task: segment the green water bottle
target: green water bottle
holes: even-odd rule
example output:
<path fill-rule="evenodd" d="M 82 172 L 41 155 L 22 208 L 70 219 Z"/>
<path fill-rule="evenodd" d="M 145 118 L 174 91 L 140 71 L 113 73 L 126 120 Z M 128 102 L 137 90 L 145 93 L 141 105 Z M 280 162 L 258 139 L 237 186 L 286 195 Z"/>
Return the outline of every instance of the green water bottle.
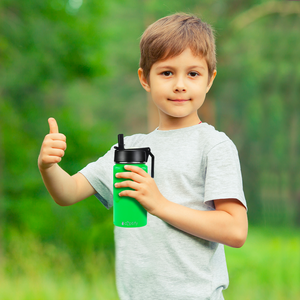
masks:
<path fill-rule="evenodd" d="M 151 162 L 151 177 L 154 178 L 154 156 L 151 152 L 150 148 L 140 148 L 124 149 L 124 141 L 123 134 L 118 134 L 118 146 L 115 147 L 115 155 L 114 159 L 115 163 L 113 171 L 114 176 L 113 181 L 113 221 L 115 226 L 131 228 L 136 227 L 141 227 L 147 225 L 147 212 L 137 200 L 133 198 L 129 197 L 120 197 L 119 194 L 122 191 L 131 188 L 115 188 L 115 183 L 125 181 L 121 178 L 116 178 L 116 173 L 125 172 L 129 172 L 123 168 L 126 165 L 132 164 L 141 168 L 148 173 L 148 168 L 146 163 L 150 154 L 152 159 Z"/>

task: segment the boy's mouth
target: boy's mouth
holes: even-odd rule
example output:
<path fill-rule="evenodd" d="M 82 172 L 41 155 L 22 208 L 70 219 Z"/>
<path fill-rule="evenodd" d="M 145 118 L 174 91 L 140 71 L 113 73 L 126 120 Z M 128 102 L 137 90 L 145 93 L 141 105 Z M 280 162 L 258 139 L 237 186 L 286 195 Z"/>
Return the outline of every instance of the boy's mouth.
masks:
<path fill-rule="evenodd" d="M 190 99 L 167 99 L 174 102 L 186 102 L 192 100 Z"/>

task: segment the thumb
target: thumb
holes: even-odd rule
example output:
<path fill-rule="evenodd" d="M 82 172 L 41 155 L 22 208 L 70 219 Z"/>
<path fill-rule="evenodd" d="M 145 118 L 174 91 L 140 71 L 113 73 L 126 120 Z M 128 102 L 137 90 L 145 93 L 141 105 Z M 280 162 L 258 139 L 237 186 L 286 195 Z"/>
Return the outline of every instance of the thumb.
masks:
<path fill-rule="evenodd" d="M 55 119 L 53 118 L 49 118 L 48 121 L 50 130 L 50 134 L 55 133 L 59 133 L 59 131 L 57 123 Z"/>

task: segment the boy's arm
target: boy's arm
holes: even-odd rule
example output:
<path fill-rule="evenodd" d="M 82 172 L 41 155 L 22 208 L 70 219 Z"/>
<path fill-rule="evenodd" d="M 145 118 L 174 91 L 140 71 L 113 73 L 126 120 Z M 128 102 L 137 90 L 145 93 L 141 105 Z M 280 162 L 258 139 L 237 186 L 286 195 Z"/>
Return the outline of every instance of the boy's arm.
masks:
<path fill-rule="evenodd" d="M 175 227 L 188 233 L 210 241 L 217 242 L 236 248 L 241 247 L 244 243 L 247 237 L 248 225 L 246 209 L 238 200 L 234 199 L 218 199 L 220 200 L 214 201 L 216 210 L 212 211 L 202 211 L 189 208 L 172 202 L 167 200 L 163 201 L 164 205 L 157 211 L 156 216 Z"/>
<path fill-rule="evenodd" d="M 60 162 L 64 154 L 66 147 L 66 137 L 62 134 L 59 133 L 57 124 L 55 119 L 51 118 L 47 121 L 49 122 L 50 132 L 45 138 L 42 145 L 38 160 L 38 166 L 46 187 L 55 202 L 62 206 L 71 205 L 92 195 L 96 192 L 94 189 L 83 175 L 79 173 L 71 176 L 60 167 L 57 163 Z"/>
<path fill-rule="evenodd" d="M 127 196 L 135 198 L 150 213 L 156 216 L 175 227 L 190 234 L 210 241 L 217 242 L 233 247 L 241 247 L 244 243 L 247 237 L 248 225 L 246 208 L 236 199 L 221 199 L 214 201 L 216 210 L 212 211 L 203 211 L 192 209 L 170 201 L 165 198 L 159 191 L 153 178 L 142 169 L 128 164 L 125 169 L 132 172 L 126 172 L 115 175 L 119 178 L 127 178 L 133 181 L 125 181 L 116 184 L 116 187 L 129 187 L 134 190 L 125 190 L 120 193 L 120 196 Z"/>

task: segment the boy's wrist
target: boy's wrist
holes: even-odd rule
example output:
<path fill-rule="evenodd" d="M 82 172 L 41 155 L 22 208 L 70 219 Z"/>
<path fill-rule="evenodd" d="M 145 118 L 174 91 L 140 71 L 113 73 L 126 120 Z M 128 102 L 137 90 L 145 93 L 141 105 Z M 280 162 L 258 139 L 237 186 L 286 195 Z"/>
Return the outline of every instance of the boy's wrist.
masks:
<path fill-rule="evenodd" d="M 172 202 L 167 199 L 163 196 L 161 194 L 161 199 L 159 200 L 159 204 L 156 209 L 152 212 L 150 213 L 153 215 L 161 219 L 164 219 L 169 209 L 170 205 L 172 205 Z"/>
<path fill-rule="evenodd" d="M 40 173 L 44 174 L 49 172 L 50 170 L 50 172 L 56 167 L 57 163 L 51 164 L 50 166 L 48 165 L 43 166 L 42 164 L 38 163 L 38 166 Z"/>

